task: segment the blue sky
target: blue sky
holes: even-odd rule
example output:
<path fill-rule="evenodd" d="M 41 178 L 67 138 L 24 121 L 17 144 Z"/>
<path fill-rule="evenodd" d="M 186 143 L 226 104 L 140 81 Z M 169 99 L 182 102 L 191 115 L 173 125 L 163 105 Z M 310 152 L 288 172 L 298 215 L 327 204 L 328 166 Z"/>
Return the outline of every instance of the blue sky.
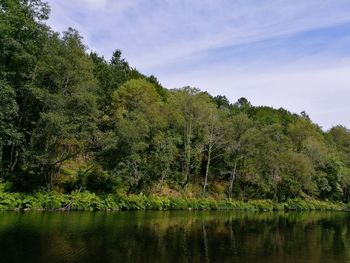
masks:
<path fill-rule="evenodd" d="M 144 0 L 49 0 L 52 9 L 49 24 L 54 30 L 62 32 L 70 26 L 80 31 L 88 47 L 109 59 L 114 49 L 121 49 L 124 55 L 131 65 L 146 74 L 154 74 L 166 88 L 173 88 L 189 85 L 205 90 L 214 95 L 220 94 L 225 95 L 233 102 L 243 95 L 255 105 L 264 105 L 284 108 L 297 113 L 305 110 L 314 122 L 319 123 L 325 130 L 336 124 L 350 126 L 350 0 L 344 0 Z"/>

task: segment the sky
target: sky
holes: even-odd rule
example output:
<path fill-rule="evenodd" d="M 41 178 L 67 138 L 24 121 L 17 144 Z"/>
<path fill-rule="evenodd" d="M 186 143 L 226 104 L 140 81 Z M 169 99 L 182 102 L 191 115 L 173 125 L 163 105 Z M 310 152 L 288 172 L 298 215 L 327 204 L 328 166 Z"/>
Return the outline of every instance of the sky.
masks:
<path fill-rule="evenodd" d="M 78 29 L 89 49 L 109 59 L 115 49 L 120 49 L 130 65 L 147 75 L 155 75 L 165 88 L 197 87 L 214 95 L 225 95 L 232 103 L 245 96 L 254 106 L 264 105 L 276 108 L 283 107 L 295 113 L 306 112 L 312 120 L 326 130 L 335 125 L 342 125 L 350 127 L 350 0 L 155 0 L 48 0 L 51 7 L 51 16 L 48 23 L 55 31 L 62 32 L 71 27 Z"/>

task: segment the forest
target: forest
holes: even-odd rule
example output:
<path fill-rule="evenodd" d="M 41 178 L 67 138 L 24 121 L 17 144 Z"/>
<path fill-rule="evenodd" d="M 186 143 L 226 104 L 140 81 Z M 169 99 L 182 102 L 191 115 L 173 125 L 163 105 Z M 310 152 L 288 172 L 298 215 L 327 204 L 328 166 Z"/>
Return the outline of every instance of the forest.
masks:
<path fill-rule="evenodd" d="M 118 48 L 109 60 L 94 52 L 90 52 L 79 32 L 71 28 L 62 33 L 55 32 L 46 24 L 50 11 L 48 4 L 39 0 L 0 0 L 0 193 L 25 193 L 52 192 L 65 194 L 87 192 L 99 195 L 115 194 L 127 196 L 133 195 L 205 198 L 223 199 L 228 198 L 242 201 L 267 199 L 282 203 L 293 198 L 323 200 L 348 203 L 350 196 L 350 129 L 340 125 L 325 131 L 310 119 L 306 112 L 292 113 L 285 109 L 253 105 L 243 97 L 232 103 L 224 96 L 214 96 L 190 86 L 176 89 L 166 89 L 154 75 L 146 76 L 128 63 Z"/>

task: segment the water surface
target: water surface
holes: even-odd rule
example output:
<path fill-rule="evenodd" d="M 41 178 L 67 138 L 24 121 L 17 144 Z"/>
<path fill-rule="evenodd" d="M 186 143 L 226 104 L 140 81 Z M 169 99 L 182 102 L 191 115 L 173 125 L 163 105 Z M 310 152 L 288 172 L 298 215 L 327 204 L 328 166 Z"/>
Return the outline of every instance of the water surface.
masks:
<path fill-rule="evenodd" d="M 285 263 L 322 262 L 327 263 L 350 262 L 350 213 L 342 212 L 286 212 L 270 213 L 218 212 L 199 212 L 189 211 L 155 212 L 75 212 L 70 213 L 48 212 L 0 212 L 0 262 L 109 262 L 255 262 L 281 262 Z"/>

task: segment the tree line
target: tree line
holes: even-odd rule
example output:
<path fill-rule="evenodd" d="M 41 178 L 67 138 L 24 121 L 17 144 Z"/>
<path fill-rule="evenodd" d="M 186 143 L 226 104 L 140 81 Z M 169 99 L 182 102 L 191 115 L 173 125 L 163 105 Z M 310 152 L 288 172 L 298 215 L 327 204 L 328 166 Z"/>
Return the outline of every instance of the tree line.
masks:
<path fill-rule="evenodd" d="M 270 107 L 254 106 L 244 97 L 232 103 L 224 96 L 213 96 L 196 88 L 165 89 L 154 76 L 147 76 L 130 66 L 117 49 L 109 61 L 94 52 L 89 52 L 78 32 L 71 28 L 62 34 L 55 32 L 46 25 L 50 10 L 48 4 L 39 0 L 0 0 L 0 177 L 10 190 L 17 191 L 55 190 L 65 192 L 81 189 L 99 193 L 109 192 L 175 194 L 185 192 L 190 195 L 228 196 L 244 200 L 259 198 L 265 198 L 283 201 L 289 198 L 310 197 L 348 202 L 350 194 L 350 130 L 343 126 L 336 126 L 325 132 L 304 113 L 294 114 L 282 108 L 274 109 Z"/>

